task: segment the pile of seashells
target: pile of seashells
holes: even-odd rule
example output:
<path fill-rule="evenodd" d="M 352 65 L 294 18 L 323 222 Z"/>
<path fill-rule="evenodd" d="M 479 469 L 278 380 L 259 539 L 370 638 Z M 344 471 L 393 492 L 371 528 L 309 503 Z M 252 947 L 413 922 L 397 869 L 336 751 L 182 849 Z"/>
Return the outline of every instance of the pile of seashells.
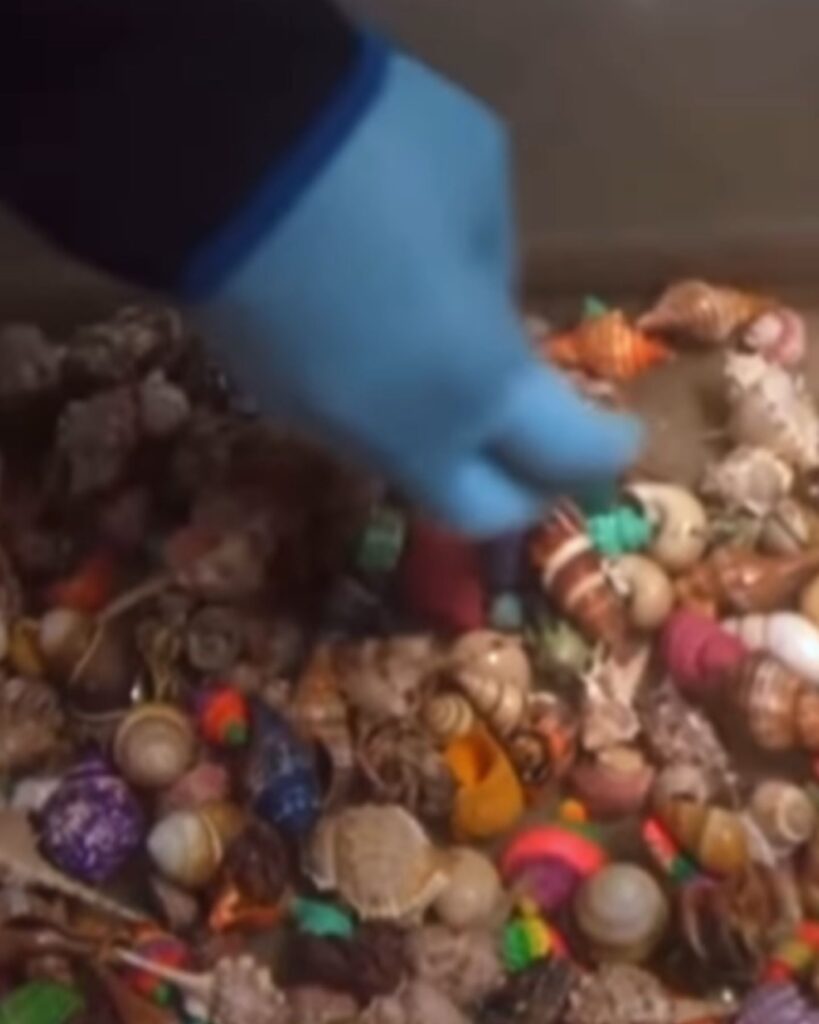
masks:
<path fill-rule="evenodd" d="M 60 342 L 27 325 L 0 328 L 0 782 L 0 1021 L 29 1024 L 579 1024 L 818 1024 L 819 1011 L 819 415 L 800 375 L 807 337 L 801 316 L 773 300 L 694 280 L 673 285 L 637 320 L 592 301 L 577 327 L 557 336 L 534 324 L 536 347 L 589 393 L 612 400 L 618 384 L 697 345 L 723 350 L 726 416 L 721 450 L 695 491 L 635 470 L 595 504 L 561 499 L 529 533 L 472 544 L 413 513 L 395 494 L 244 410 L 173 311 L 129 308 Z"/>

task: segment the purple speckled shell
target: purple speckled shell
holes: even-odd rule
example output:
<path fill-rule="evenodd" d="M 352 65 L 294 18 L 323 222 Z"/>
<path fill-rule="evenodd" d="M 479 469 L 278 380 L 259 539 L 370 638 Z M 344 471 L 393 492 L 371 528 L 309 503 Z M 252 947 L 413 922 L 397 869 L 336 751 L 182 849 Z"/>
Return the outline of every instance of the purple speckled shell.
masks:
<path fill-rule="evenodd" d="M 42 809 L 40 817 L 42 846 L 45 853 L 54 864 L 71 876 L 93 883 L 101 882 L 113 875 L 142 841 L 146 829 L 142 809 L 127 784 L 98 757 L 91 757 L 70 770 Z"/>
<path fill-rule="evenodd" d="M 746 1000 L 736 1024 L 819 1024 L 819 1010 L 813 1010 L 794 984 L 784 983 L 765 985 L 755 990 Z"/>
<path fill-rule="evenodd" d="M 583 878 L 570 864 L 556 858 L 548 857 L 525 865 L 515 878 L 514 883 L 516 890 L 522 892 L 536 903 L 544 913 L 553 913 L 566 904 L 573 896 Z"/>

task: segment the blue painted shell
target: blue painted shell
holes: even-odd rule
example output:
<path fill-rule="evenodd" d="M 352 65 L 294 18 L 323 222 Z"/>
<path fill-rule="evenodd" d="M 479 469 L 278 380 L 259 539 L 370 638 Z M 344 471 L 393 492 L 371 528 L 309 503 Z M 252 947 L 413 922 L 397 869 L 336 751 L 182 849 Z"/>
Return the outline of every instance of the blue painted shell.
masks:
<path fill-rule="evenodd" d="M 253 706 L 252 727 L 252 739 L 248 758 L 246 779 L 255 812 L 268 823 L 295 837 L 303 836 L 313 827 L 320 810 L 320 786 L 310 751 L 283 718 L 264 705 L 257 703 Z"/>

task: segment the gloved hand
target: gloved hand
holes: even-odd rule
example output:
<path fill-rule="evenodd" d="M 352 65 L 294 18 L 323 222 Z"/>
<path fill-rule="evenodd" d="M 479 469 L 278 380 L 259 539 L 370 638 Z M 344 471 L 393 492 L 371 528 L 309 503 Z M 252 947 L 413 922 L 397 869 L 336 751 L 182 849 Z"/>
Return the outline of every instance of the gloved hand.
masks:
<path fill-rule="evenodd" d="M 639 432 L 634 422 L 593 408 L 531 354 L 512 295 L 515 245 L 509 202 L 507 141 L 499 122 L 475 100 L 413 60 L 393 54 L 384 87 L 339 150 L 284 217 L 197 312 L 238 384 L 256 398 L 262 411 L 284 416 L 385 474 L 431 512 L 475 535 L 496 533 L 532 521 L 550 496 L 607 482 L 635 456 Z"/>

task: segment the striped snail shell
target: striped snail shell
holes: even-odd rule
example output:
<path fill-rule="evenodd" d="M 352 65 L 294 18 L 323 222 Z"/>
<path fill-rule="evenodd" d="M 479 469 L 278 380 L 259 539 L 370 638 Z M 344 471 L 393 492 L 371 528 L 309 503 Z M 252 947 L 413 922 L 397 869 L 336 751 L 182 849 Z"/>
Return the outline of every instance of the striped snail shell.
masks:
<path fill-rule="evenodd" d="M 134 708 L 127 714 L 118 727 L 113 743 L 113 757 L 123 776 L 134 785 L 145 788 L 158 789 L 169 786 L 182 776 L 192 764 L 196 748 L 196 736 L 192 720 L 174 705 L 161 703 L 149 703 Z"/>
<path fill-rule="evenodd" d="M 185 889 L 196 889 L 206 886 L 215 876 L 221 864 L 228 845 L 238 836 L 245 824 L 245 816 L 239 808 L 229 803 L 220 801 L 203 805 L 199 808 L 174 811 L 157 822 L 148 836 L 147 847 L 153 862 L 165 878 Z"/>
<path fill-rule="evenodd" d="M 467 734 L 475 725 L 475 715 L 472 706 L 467 698 L 458 693 L 444 691 L 433 694 L 425 700 L 422 710 L 423 721 L 431 735 L 440 743 L 447 743 L 451 740 Z"/>
<path fill-rule="evenodd" d="M 749 805 L 751 815 L 766 837 L 777 851 L 788 854 L 808 841 L 815 832 L 817 824 L 817 811 L 813 802 L 803 789 L 796 785 L 782 780 L 768 780 L 760 783 L 753 792 Z"/>

